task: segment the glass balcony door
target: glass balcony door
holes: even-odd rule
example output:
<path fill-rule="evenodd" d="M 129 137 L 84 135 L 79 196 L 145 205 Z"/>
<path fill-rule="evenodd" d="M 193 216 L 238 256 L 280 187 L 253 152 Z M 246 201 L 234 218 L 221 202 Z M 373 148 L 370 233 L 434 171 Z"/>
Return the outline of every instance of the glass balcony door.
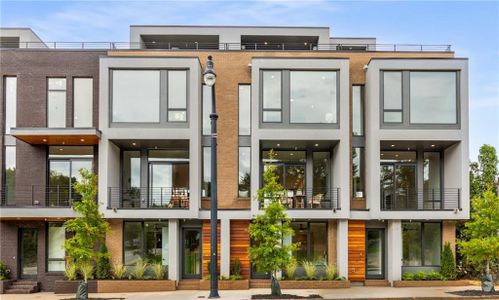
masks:
<path fill-rule="evenodd" d="M 188 174 L 189 170 L 188 163 L 172 162 L 149 162 L 149 206 L 154 207 L 184 207 L 185 203 L 188 199 L 188 188 L 189 178 Z"/>
<path fill-rule="evenodd" d="M 416 164 L 410 163 L 386 163 L 381 165 L 381 172 L 380 176 L 381 180 L 382 207 L 385 209 L 417 209 L 417 199 L 416 176 Z"/>

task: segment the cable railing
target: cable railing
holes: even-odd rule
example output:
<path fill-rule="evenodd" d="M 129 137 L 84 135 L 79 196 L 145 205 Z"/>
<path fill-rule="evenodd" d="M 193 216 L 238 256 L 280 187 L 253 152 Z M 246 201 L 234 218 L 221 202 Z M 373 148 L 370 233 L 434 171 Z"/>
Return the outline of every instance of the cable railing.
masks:
<path fill-rule="evenodd" d="M 341 209 L 339 197 L 340 188 L 308 188 L 304 189 L 287 189 L 277 195 L 270 195 L 262 201 L 260 203 L 260 208 L 264 208 L 274 199 L 280 201 L 287 209 L 332 209 L 339 210 Z"/>
<path fill-rule="evenodd" d="M 148 42 L 114 42 L 16 42 L 12 43 L 8 42 L 4 42 L 0 43 L 0 48 L 5 49 L 19 48 L 36 49 L 53 49 L 69 50 L 73 49 L 96 50 L 168 50 L 173 51 L 178 50 L 182 51 L 191 50 L 249 51 L 300 51 L 353 52 L 357 51 L 364 52 L 435 52 L 451 52 L 451 45 L 441 44 L 390 44 L 330 43 L 323 44 L 311 43 L 293 43 L 289 42 L 283 43 L 253 42 L 233 43 L 214 43 L 194 42 L 190 41 L 184 42 L 159 42 L 154 41 Z"/>
<path fill-rule="evenodd" d="M 14 186 L 3 186 L 0 191 L 1 203 L 1 207 L 52 207 L 56 208 L 60 207 L 67 208 L 71 207 L 73 202 L 81 200 L 81 195 L 72 188 L 67 185 L 62 186 L 60 185 L 45 186 L 39 185 L 32 185 L 24 186 L 16 185 Z"/>
<path fill-rule="evenodd" d="M 108 187 L 108 208 L 111 209 L 189 209 L 189 189 L 184 187 L 149 187 L 133 187 L 129 188 L 115 187 Z"/>
<path fill-rule="evenodd" d="M 381 210 L 403 211 L 426 210 L 450 210 L 461 209 L 461 190 L 458 188 L 434 189 L 405 189 L 401 188 L 393 189 L 382 189 L 381 194 Z"/>

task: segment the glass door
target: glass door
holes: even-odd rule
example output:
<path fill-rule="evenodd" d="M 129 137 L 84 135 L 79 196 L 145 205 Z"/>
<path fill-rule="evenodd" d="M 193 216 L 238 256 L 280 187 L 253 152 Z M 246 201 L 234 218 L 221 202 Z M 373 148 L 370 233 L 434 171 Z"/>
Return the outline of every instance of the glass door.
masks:
<path fill-rule="evenodd" d="M 366 278 L 371 279 L 384 279 L 384 228 L 372 228 L 374 229 L 367 228 L 366 231 Z"/>
<path fill-rule="evenodd" d="M 172 195 L 172 164 L 168 163 L 163 163 L 155 162 L 149 164 L 150 172 L 149 176 L 150 182 L 149 190 L 150 207 L 165 207 L 169 205 L 171 201 Z"/>
<path fill-rule="evenodd" d="M 403 164 L 395 163 L 393 164 L 382 164 L 380 177 L 381 179 L 381 187 L 382 209 L 413 209 L 417 208 L 416 170 L 416 164 Z"/>
<path fill-rule="evenodd" d="M 185 278 L 195 278 L 193 279 L 201 278 L 202 261 L 201 242 L 201 228 L 184 228 L 183 232 L 182 267 L 182 277 Z"/>
<path fill-rule="evenodd" d="M 37 250 L 38 242 L 38 229 L 34 228 L 20 228 L 19 231 L 19 258 L 20 278 L 29 278 L 36 277 L 38 273 L 38 260 L 37 262 L 38 254 Z"/>

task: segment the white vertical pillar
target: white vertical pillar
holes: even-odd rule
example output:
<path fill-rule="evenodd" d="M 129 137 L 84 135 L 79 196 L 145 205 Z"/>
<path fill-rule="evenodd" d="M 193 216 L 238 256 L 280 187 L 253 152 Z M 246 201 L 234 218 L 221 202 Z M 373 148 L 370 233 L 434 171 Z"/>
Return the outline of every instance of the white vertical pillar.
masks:
<path fill-rule="evenodd" d="M 170 219 L 168 225 L 168 246 L 169 250 L 168 251 L 169 255 L 168 262 L 168 279 L 173 280 L 180 281 L 180 255 L 179 251 L 180 239 L 179 220 Z"/>
<path fill-rule="evenodd" d="M 224 218 L 221 219 L 220 238 L 220 272 L 221 276 L 230 276 L 230 219 Z"/>
<path fill-rule="evenodd" d="M 400 220 L 388 220 L 387 241 L 387 255 L 388 259 L 387 270 L 387 275 L 388 281 L 401 280 L 402 270 L 402 228 Z"/>
<path fill-rule="evenodd" d="M 348 278 L 348 220 L 338 220 L 337 225 L 337 238 L 336 236 L 337 244 L 337 267 L 339 276 L 344 276 L 342 277 Z"/>

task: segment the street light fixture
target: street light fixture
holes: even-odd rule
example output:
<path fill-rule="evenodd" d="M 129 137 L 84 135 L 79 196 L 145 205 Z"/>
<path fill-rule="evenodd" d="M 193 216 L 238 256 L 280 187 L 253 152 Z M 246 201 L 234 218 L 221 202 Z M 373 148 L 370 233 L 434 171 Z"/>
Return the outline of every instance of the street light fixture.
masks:
<path fill-rule="evenodd" d="M 210 291 L 209 298 L 219 298 L 218 289 L 218 264 L 217 245 L 218 243 L 217 230 L 217 158 L 216 154 L 217 148 L 217 132 L 216 125 L 218 117 L 216 112 L 215 89 L 216 75 L 212 58 L 212 56 L 208 56 L 208 59 L 206 63 L 206 68 L 203 74 L 203 80 L 207 86 L 211 87 L 212 99 L 212 110 L 210 115 L 211 123 L 211 191 L 210 238 Z"/>

